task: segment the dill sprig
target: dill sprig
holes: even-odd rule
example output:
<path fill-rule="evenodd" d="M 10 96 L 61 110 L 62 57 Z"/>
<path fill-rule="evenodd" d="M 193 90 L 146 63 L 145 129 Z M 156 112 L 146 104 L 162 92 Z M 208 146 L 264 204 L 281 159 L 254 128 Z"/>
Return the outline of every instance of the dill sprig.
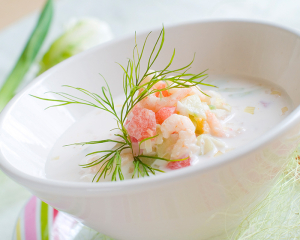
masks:
<path fill-rule="evenodd" d="M 201 84 L 202 85 L 213 86 L 202 82 L 207 78 L 206 70 L 197 74 L 187 73 L 194 61 L 195 53 L 192 61 L 185 66 L 174 70 L 169 69 L 175 57 L 175 49 L 167 65 L 161 70 L 150 72 L 150 70 L 157 59 L 162 49 L 165 39 L 165 30 L 163 26 L 156 41 L 148 59 L 146 70 L 142 75 L 140 72 L 141 62 L 150 32 L 147 36 L 140 52 L 139 52 L 135 36 L 135 46 L 133 50 L 133 58 L 128 60 L 126 68 L 119 64 L 123 71 L 123 87 L 125 99 L 120 112 L 116 111 L 113 97 L 109 86 L 105 78 L 101 75 L 105 82 L 105 86 L 102 86 L 100 95 L 81 88 L 64 85 L 66 87 L 74 89 L 86 95 L 88 100 L 74 96 L 64 92 L 51 92 L 62 99 L 53 99 L 35 96 L 34 97 L 43 100 L 55 102 L 55 104 L 48 107 L 48 108 L 68 105 L 73 104 L 81 104 L 101 109 L 108 112 L 113 115 L 117 122 L 117 128 L 111 130 L 119 130 L 114 135 L 118 140 L 113 139 L 76 143 L 69 145 L 83 145 L 109 143 L 114 143 L 115 147 L 112 149 L 93 152 L 86 155 L 102 154 L 102 156 L 87 164 L 81 165 L 84 169 L 99 165 L 99 169 L 95 175 L 92 181 L 98 181 L 111 173 L 111 181 L 124 180 L 121 164 L 122 160 L 120 155 L 123 150 L 130 149 L 133 157 L 133 162 L 134 168 L 132 178 L 136 177 L 153 175 L 157 172 L 164 172 L 161 170 L 153 167 L 143 159 L 151 159 L 167 161 L 181 161 L 186 159 L 172 160 L 149 155 L 138 154 L 134 154 L 132 141 L 124 125 L 128 115 L 133 108 L 141 101 L 150 95 L 158 92 L 167 91 L 176 88 L 187 88 Z M 168 83 L 166 87 L 161 89 L 153 89 L 153 86 L 160 81 L 165 81 Z M 157 137 L 154 136 L 143 140 L 139 143 L 139 147 L 142 142 Z M 150 74 L 152 77 L 151 81 L 144 81 Z"/>

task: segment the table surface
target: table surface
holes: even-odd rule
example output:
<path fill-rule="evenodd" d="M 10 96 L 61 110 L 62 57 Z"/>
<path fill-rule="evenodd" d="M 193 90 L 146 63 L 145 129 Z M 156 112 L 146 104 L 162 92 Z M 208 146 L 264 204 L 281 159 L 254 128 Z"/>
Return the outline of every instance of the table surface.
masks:
<path fill-rule="evenodd" d="M 105 21 L 110 25 L 113 33 L 116 38 L 137 32 L 161 27 L 162 23 L 166 26 L 178 23 L 193 21 L 201 19 L 222 18 L 256 19 L 275 23 L 295 29 L 300 29 L 300 1 L 296 0 L 183 0 L 144 0 L 146 1 L 134 0 L 129 1 L 117 0 L 112 1 L 106 0 L 61 0 L 55 2 L 55 14 L 53 23 L 49 34 L 43 48 L 46 49 L 49 45 L 63 30 L 63 25 L 72 18 L 77 18 L 89 16 L 95 17 Z M 0 29 L 2 28 L 0 35 L 0 86 L 16 61 L 34 25 L 37 18 L 37 12 L 31 14 L 23 18 L 19 21 L 4 28 L 3 27 L 21 15 L 39 6 L 41 1 L 34 0 L 30 0 L 23 1 L 29 4 L 31 2 L 36 4 L 29 6 L 18 13 L 10 13 L 16 17 L 12 18 L 6 13 L 6 20 L 1 12 L 5 12 L 3 7 L 6 3 L 17 4 L 21 0 L 0 0 Z M 31 194 L 25 189 L 12 181 L 0 171 L 0 239 L 8 240 L 12 238 L 13 229 L 19 212 Z M 32 77 L 30 74 L 26 77 L 30 80 Z"/>
<path fill-rule="evenodd" d="M 28 0 L 24 1 L 20 0 L 0 0 L 0 7 L 1 5 L 0 12 L 0 29 L 2 29 L 15 22 L 33 11 L 38 9 L 38 8 L 42 7 L 43 3 L 43 1 L 39 0 Z"/>

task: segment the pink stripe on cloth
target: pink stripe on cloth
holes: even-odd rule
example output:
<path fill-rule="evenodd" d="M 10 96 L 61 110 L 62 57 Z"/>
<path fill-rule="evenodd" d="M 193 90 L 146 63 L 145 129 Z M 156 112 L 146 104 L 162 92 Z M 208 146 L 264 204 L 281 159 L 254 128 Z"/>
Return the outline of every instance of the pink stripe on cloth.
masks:
<path fill-rule="evenodd" d="M 33 196 L 26 205 L 24 213 L 25 213 L 24 216 L 25 234 L 25 240 L 37 240 L 36 223 L 36 206 L 37 198 L 34 196 Z"/>
<path fill-rule="evenodd" d="M 59 213 L 58 210 L 57 210 L 53 208 L 53 222 L 54 222 L 57 215 Z"/>
<path fill-rule="evenodd" d="M 57 217 L 59 213 L 59 211 L 53 208 L 52 211 L 53 209 L 53 218 L 52 233 L 51 231 L 52 235 L 52 239 L 55 240 L 61 240 L 60 235 L 61 235 L 59 229 L 59 227 L 62 225 L 58 224 L 57 223 L 57 219 L 60 219 L 59 218 L 58 216 L 58 218 Z"/>

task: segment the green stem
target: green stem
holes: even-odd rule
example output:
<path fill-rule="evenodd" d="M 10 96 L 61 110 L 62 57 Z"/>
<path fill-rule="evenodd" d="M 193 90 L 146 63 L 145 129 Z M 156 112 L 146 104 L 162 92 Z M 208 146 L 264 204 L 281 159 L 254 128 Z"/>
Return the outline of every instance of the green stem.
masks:
<path fill-rule="evenodd" d="M 43 9 L 41 13 L 37 23 L 22 53 L 13 69 L 9 75 L 6 79 L 0 91 L 0 113 L 7 103 L 12 99 L 15 94 L 16 90 L 31 66 L 35 59 L 42 45 L 50 27 L 51 22 L 53 14 L 53 4 L 52 0 L 48 0 Z"/>

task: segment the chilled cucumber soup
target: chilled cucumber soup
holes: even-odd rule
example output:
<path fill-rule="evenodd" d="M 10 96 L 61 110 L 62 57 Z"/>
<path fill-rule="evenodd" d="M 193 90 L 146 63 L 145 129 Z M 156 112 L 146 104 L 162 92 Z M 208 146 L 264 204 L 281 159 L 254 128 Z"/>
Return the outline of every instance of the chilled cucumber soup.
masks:
<path fill-rule="evenodd" d="M 218 92 L 226 101 L 231 107 L 230 113 L 223 115 L 220 120 L 227 131 L 226 137 L 219 138 L 213 137 L 219 139 L 226 145 L 226 149 L 221 152 L 208 153 L 194 157 L 191 165 L 200 164 L 206 161 L 213 161 L 216 156 L 241 147 L 262 135 L 267 131 L 272 129 L 294 109 L 290 98 L 283 89 L 269 82 L 241 77 L 210 76 L 206 82 L 217 86 L 219 88 L 210 88 L 199 86 L 204 90 L 212 90 Z M 45 168 L 45 174 L 47 178 L 68 181 L 82 181 L 91 182 L 96 171 L 88 168 L 83 168 L 79 165 L 86 164 L 96 159 L 102 155 L 95 155 L 85 156 L 89 153 L 113 148 L 112 144 L 100 144 L 80 146 L 63 146 L 74 143 L 114 138 L 114 132 L 109 130 L 116 127 L 116 122 L 111 115 L 104 111 L 97 109 L 91 109 L 91 112 L 75 123 L 57 140 L 52 149 L 47 160 Z M 132 175 L 128 165 L 122 168 L 125 179 L 130 179 Z M 154 166 L 166 171 L 173 171 L 164 167 L 164 161 L 156 160 Z M 115 104 L 119 110 L 123 101 L 124 97 L 116 97 Z M 109 176 L 101 181 L 111 181 Z M 129 161 L 124 154 L 124 161 Z"/>

